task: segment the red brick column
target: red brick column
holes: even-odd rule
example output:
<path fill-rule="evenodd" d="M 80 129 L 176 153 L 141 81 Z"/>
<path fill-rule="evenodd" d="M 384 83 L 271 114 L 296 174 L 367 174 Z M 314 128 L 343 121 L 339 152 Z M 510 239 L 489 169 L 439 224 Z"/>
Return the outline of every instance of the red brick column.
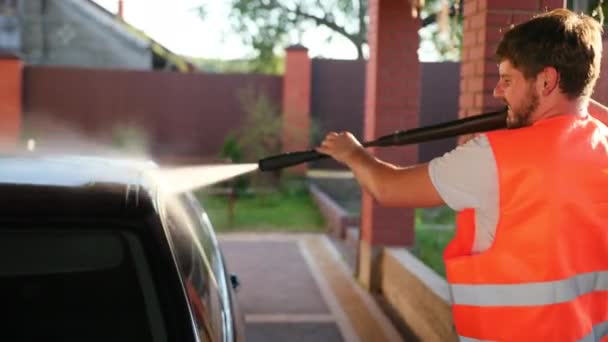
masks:
<path fill-rule="evenodd" d="M 311 61 L 309 57 L 307 48 L 300 45 L 296 45 L 286 49 L 285 74 L 284 72 L 283 83 L 282 144 L 284 152 L 290 152 L 310 149 L 309 133 L 310 129 L 310 108 L 311 86 Z M 295 174 L 304 175 L 307 169 L 307 164 L 301 164 L 287 169 L 288 172 Z"/>
<path fill-rule="evenodd" d="M 0 92 L 0 151 L 6 152 L 16 148 L 20 136 L 22 108 L 22 62 L 18 58 L 8 55 L 0 55 Z"/>
<path fill-rule="evenodd" d="M 605 105 L 608 105 L 608 33 L 605 33 L 603 40 L 603 49 L 601 73 L 593 93 L 592 98 Z"/>
<path fill-rule="evenodd" d="M 520 23 L 530 18 L 541 11 L 564 7 L 565 0 L 464 0 L 463 41 L 459 109 L 459 117 L 465 117 L 478 114 L 504 105 L 492 97 L 492 93 L 498 79 L 498 73 L 497 62 L 494 57 L 496 47 L 502 37 L 502 30 L 507 29 L 510 25 Z"/>
<path fill-rule="evenodd" d="M 409 0 L 370 0 L 368 9 L 370 18 L 368 38 L 370 50 L 370 56 L 367 66 L 364 132 L 365 140 L 371 140 L 399 129 L 413 128 L 418 126 L 418 119 L 420 96 L 420 66 L 417 53 L 419 42 L 418 31 L 420 27 L 420 20 L 412 17 L 412 8 Z M 414 237 L 413 222 L 413 210 L 381 207 L 365 192 L 362 199 L 361 220 L 361 237 L 359 253 L 358 278 L 363 285 L 373 291 L 378 289 L 379 272 L 377 267 L 380 252 L 384 246 L 412 246 Z M 410 165 L 417 162 L 417 146 L 369 149 L 379 158 L 400 165 Z"/>

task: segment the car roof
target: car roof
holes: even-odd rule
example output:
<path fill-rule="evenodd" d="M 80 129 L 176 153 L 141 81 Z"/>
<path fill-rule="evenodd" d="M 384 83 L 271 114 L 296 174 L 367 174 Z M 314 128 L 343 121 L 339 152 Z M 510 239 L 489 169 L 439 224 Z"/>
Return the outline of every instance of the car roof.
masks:
<path fill-rule="evenodd" d="M 151 161 L 131 159 L 70 155 L 23 155 L 19 156 L 0 156 L 0 184 L 62 186 L 70 187 L 96 183 L 110 183 L 128 185 L 138 185 L 143 186 L 142 182 L 145 173 L 158 168 L 156 164 Z"/>
<path fill-rule="evenodd" d="M 0 214 L 11 216 L 43 217 L 56 215 L 65 216 L 98 217 L 104 218 L 128 216 L 145 211 L 156 210 L 155 195 L 157 191 L 157 184 L 151 174 L 159 167 L 151 161 L 130 159 L 72 155 L 31 155 L 0 156 Z"/>

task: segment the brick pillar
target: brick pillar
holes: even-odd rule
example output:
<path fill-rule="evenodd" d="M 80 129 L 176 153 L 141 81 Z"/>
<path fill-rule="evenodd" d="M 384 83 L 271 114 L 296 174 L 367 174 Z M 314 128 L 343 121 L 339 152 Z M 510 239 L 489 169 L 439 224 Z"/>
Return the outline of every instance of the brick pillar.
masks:
<path fill-rule="evenodd" d="M 0 93 L 0 151 L 4 152 L 16 149 L 18 141 L 20 137 L 22 108 L 22 61 L 13 55 L 0 55 Z"/>
<path fill-rule="evenodd" d="M 459 102 L 459 117 L 466 117 L 478 114 L 501 107 L 503 103 L 493 98 L 492 93 L 498 79 L 498 67 L 495 58 L 495 50 L 502 36 L 502 32 L 511 25 L 520 23 L 529 19 L 534 15 L 542 11 L 565 7 L 565 0 L 464 0 L 463 43 L 461 69 L 460 97 Z"/>
<path fill-rule="evenodd" d="M 418 60 L 419 36 L 420 20 L 412 17 L 412 7 L 409 0 L 370 0 L 368 9 L 370 18 L 368 38 L 370 51 L 370 56 L 367 67 L 364 127 L 364 140 L 372 140 L 382 135 L 388 134 L 397 130 L 417 127 L 420 102 L 420 64 Z M 413 210 L 409 209 L 381 207 L 365 192 L 362 199 L 361 218 L 361 236 L 357 277 L 360 282 L 371 291 L 377 291 L 379 286 L 379 255 L 383 246 L 412 246 L 414 238 L 414 219 Z M 369 149 L 379 158 L 400 165 L 411 165 L 417 162 L 417 146 Z"/>
<path fill-rule="evenodd" d="M 283 78 L 282 148 L 284 152 L 291 152 L 310 149 L 310 108 L 311 86 L 311 61 L 308 55 L 308 49 L 300 45 L 295 45 L 286 49 L 286 53 L 285 70 Z M 293 174 L 304 175 L 307 170 L 307 164 L 301 164 L 287 169 L 287 171 Z"/>
<path fill-rule="evenodd" d="M 602 58 L 600 75 L 593 93 L 592 98 L 603 104 L 608 106 L 608 33 L 604 33 L 603 42 L 603 53 Z"/>
<path fill-rule="evenodd" d="M 122 20 L 124 20 L 124 4 L 123 0 L 118 0 L 118 5 L 117 16 Z"/>

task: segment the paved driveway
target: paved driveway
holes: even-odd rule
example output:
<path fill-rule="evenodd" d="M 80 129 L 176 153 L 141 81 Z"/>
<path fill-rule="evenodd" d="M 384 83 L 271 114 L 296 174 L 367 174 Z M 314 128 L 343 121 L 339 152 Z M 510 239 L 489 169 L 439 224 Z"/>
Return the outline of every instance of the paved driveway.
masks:
<path fill-rule="evenodd" d="M 247 341 L 253 342 L 282 341 L 312 342 L 333 341 L 401 341 L 400 337 L 370 296 L 354 282 L 352 277 L 328 238 L 323 235 L 305 234 L 243 234 L 222 234 L 219 237 L 230 271 L 237 273 L 241 281 L 241 287 L 237 296 L 242 310 L 246 316 Z"/>

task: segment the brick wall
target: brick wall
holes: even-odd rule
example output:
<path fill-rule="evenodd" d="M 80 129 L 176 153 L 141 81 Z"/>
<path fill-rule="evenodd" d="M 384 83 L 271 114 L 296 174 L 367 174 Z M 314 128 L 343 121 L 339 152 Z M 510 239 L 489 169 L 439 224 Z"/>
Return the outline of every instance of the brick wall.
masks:
<path fill-rule="evenodd" d="M 418 30 L 420 26 L 420 19 L 412 18 L 410 1 L 404 0 L 376 0 L 369 3 L 370 26 L 369 32 L 370 58 L 368 62 L 366 80 L 366 95 L 364 125 L 364 138 L 369 141 L 400 129 L 418 127 L 420 104 L 420 77 L 421 69 L 417 53 L 419 43 Z M 413 210 L 381 207 L 372 197 L 365 193 L 362 202 L 361 218 L 362 238 L 373 245 L 411 245 L 413 241 Z M 397 149 L 385 148 L 370 149 L 380 159 L 400 165 L 411 165 L 416 163 L 418 159 L 417 145 Z"/>
<path fill-rule="evenodd" d="M 597 83 L 592 97 L 596 100 L 603 104 L 608 106 L 608 34 L 604 34 L 603 47 L 602 65 L 600 77 Z"/>
<path fill-rule="evenodd" d="M 465 117 L 481 113 L 502 106 L 500 102 L 493 98 L 492 92 L 498 78 L 497 62 L 494 58 L 495 49 L 502 36 L 501 30 L 507 29 L 510 25 L 520 23 L 530 18 L 535 14 L 543 10 L 563 7 L 563 0 L 543 0 L 539 1 L 523 0 L 464 0 L 463 45 L 460 88 L 461 92 L 459 102 L 459 117 Z"/>

